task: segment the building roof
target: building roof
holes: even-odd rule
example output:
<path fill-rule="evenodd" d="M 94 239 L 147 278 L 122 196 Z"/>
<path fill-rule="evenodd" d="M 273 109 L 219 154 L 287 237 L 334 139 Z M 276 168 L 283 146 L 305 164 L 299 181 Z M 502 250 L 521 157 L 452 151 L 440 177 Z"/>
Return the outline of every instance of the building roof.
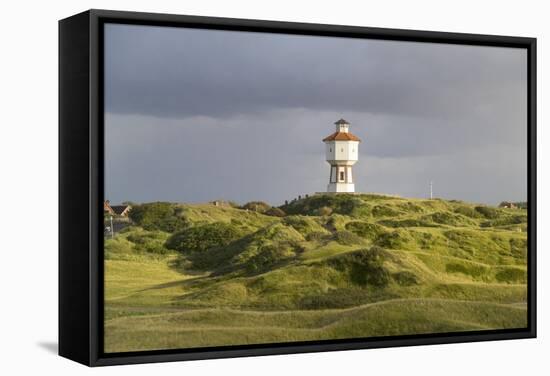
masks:
<path fill-rule="evenodd" d="M 130 209 L 130 206 L 128 205 L 115 205 L 110 207 L 112 208 L 112 209 L 115 214 L 120 215 L 124 213 L 125 212 Z"/>
<path fill-rule="evenodd" d="M 104 201 L 104 211 L 111 212 L 109 213 L 114 213 L 113 209 L 112 209 L 108 200 L 106 201 Z"/>
<path fill-rule="evenodd" d="M 323 142 L 332 141 L 356 141 L 361 142 L 361 140 L 356 136 L 351 133 L 347 132 L 334 132 L 334 133 L 327 137 L 323 139 Z"/>
<path fill-rule="evenodd" d="M 343 124 L 347 124 L 349 125 L 350 123 L 344 119 L 342 118 L 340 119 L 333 124 L 338 125 Z"/>

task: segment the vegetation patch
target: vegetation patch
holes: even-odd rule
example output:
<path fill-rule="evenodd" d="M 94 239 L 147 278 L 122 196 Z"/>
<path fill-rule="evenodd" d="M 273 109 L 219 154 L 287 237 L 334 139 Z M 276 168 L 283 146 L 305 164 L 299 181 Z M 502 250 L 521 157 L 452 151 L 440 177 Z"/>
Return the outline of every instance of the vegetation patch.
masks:
<path fill-rule="evenodd" d="M 245 210 L 248 210 L 261 213 L 264 213 L 271 209 L 271 205 L 262 201 L 252 201 L 243 205 L 241 208 Z"/>
<path fill-rule="evenodd" d="M 313 310 L 334 309 L 351 307 L 364 304 L 372 303 L 377 301 L 389 299 L 397 297 L 397 295 L 379 291 L 375 289 L 369 289 L 354 287 L 350 287 L 346 288 L 340 288 L 332 289 L 326 292 L 314 295 L 305 296 L 298 301 L 297 305 L 298 309 Z"/>
<path fill-rule="evenodd" d="M 486 206 L 477 206 L 476 205 L 475 210 L 479 213 L 485 218 L 490 219 L 495 219 L 499 217 L 501 213 L 498 209 Z"/>
<path fill-rule="evenodd" d="M 446 273 L 460 273 L 471 277 L 474 279 L 484 280 L 482 279 L 489 280 L 489 274 L 490 270 L 487 266 L 470 263 L 466 263 L 464 262 L 460 263 L 456 262 L 446 264 Z"/>
<path fill-rule="evenodd" d="M 419 282 L 417 277 L 413 272 L 407 271 L 403 271 L 395 273 L 391 275 L 393 280 L 398 284 L 402 286 L 408 286 L 417 285 Z"/>
<path fill-rule="evenodd" d="M 333 233 L 332 238 L 335 241 L 340 244 L 345 245 L 355 245 L 362 244 L 363 242 L 362 238 L 352 232 L 344 230 L 342 231 L 337 231 Z"/>
<path fill-rule="evenodd" d="M 373 207 L 372 212 L 373 217 L 377 218 L 382 217 L 394 217 L 398 216 L 403 213 L 389 205 L 377 205 Z"/>
<path fill-rule="evenodd" d="M 136 224 L 147 230 L 159 230 L 172 233 L 173 232 L 182 230 L 190 225 L 188 221 L 182 212 L 181 208 L 174 204 L 163 202 L 154 202 L 133 206 L 129 214 L 130 219 Z"/>
<path fill-rule="evenodd" d="M 239 230 L 233 225 L 222 222 L 216 222 L 207 224 L 191 227 L 179 232 L 177 232 L 166 241 L 166 247 L 184 253 L 202 252 L 208 249 L 225 246 L 239 238 L 241 234 Z"/>
<path fill-rule="evenodd" d="M 525 270 L 518 268 L 506 267 L 496 273 L 496 278 L 499 282 L 514 283 L 526 283 L 527 278 L 527 274 Z"/>
<path fill-rule="evenodd" d="M 282 244 L 280 243 L 276 245 L 272 244 L 265 245 L 260 248 L 257 254 L 251 257 L 246 263 L 246 268 L 249 273 L 254 273 L 254 274 L 263 272 L 280 265 L 292 259 L 296 256 L 295 248 L 290 244 Z"/>
<path fill-rule="evenodd" d="M 477 219 L 478 218 L 484 218 L 483 214 L 476 210 L 474 208 L 470 206 L 463 205 L 456 208 L 455 208 L 454 212 L 461 215 L 471 218 Z"/>
<path fill-rule="evenodd" d="M 149 253 L 165 254 L 171 251 L 165 247 L 165 243 L 168 237 L 168 234 L 160 231 L 155 231 L 147 232 L 132 232 L 127 236 L 127 240 L 134 243 L 134 248 L 138 250 L 142 250 Z"/>
<path fill-rule="evenodd" d="M 351 281 L 355 284 L 361 286 L 371 286 L 381 288 L 387 286 L 390 280 L 390 273 L 384 266 L 384 262 L 387 257 L 387 252 L 379 247 L 374 246 L 369 249 L 363 249 L 343 254 L 327 260 L 328 265 L 338 270 L 347 272 Z"/>
<path fill-rule="evenodd" d="M 353 195 L 340 194 L 336 195 L 317 195 L 294 201 L 280 207 L 284 211 L 289 214 L 314 215 L 321 215 L 320 210 L 324 208 L 330 208 L 330 213 L 325 215 L 333 213 L 345 215 L 368 215 L 369 210 L 367 205 L 363 200 Z"/>
<path fill-rule="evenodd" d="M 453 213 L 446 211 L 441 211 L 433 213 L 421 217 L 421 220 L 438 224 L 453 226 L 475 226 L 476 223 L 469 218 L 462 215 Z"/>
<path fill-rule="evenodd" d="M 527 241 L 526 239 L 518 238 L 513 238 L 509 240 L 509 242 L 511 253 L 514 257 L 522 259 L 526 259 L 527 255 Z"/>
<path fill-rule="evenodd" d="M 410 234 L 406 231 L 399 229 L 389 232 L 383 233 L 376 239 L 375 244 L 379 246 L 384 248 L 395 249 L 409 249 L 413 240 Z"/>
<path fill-rule="evenodd" d="M 388 231 L 378 224 L 359 221 L 352 221 L 345 224 L 345 229 L 363 238 L 373 241 L 379 236 Z"/>
<path fill-rule="evenodd" d="M 437 225 L 430 221 L 418 219 L 408 218 L 410 219 L 396 220 L 381 220 L 376 223 L 388 227 L 396 228 L 413 227 L 437 227 Z"/>
<path fill-rule="evenodd" d="M 155 203 L 136 205 L 128 226 L 105 238 L 105 342 L 107 351 L 132 351 L 203 346 L 299 341 L 327 339 L 525 327 L 527 294 L 527 211 L 519 208 L 497 208 L 458 201 L 408 199 L 391 196 L 355 194 L 305 196 L 275 209 L 258 201 L 236 208 L 221 201 L 203 204 Z"/>

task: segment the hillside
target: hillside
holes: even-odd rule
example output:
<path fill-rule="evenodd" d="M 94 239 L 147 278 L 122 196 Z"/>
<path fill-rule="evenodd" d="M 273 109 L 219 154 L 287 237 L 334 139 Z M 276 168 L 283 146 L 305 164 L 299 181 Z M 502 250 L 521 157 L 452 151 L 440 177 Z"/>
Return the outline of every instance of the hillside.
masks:
<path fill-rule="evenodd" d="M 379 195 L 314 195 L 265 212 L 269 214 L 228 206 L 153 203 L 137 206 L 133 215 L 134 224 L 105 242 L 105 350 L 109 352 L 375 336 L 521 327 L 526 326 L 526 294 L 527 210 L 489 207 L 456 201 L 408 199 Z"/>

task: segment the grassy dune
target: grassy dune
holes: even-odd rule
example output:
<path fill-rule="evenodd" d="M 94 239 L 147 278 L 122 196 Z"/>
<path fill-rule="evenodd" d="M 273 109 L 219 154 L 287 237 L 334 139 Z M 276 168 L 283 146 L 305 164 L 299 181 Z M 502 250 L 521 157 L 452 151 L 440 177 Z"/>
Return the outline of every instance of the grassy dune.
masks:
<path fill-rule="evenodd" d="M 122 231 L 113 239 L 105 239 L 105 351 L 112 352 L 361 337 L 525 327 L 527 318 L 526 303 L 526 211 L 521 209 L 501 209 L 455 201 L 404 199 L 397 197 L 370 195 L 317 195 L 280 207 L 287 216 L 277 217 L 237 208 L 205 205 L 168 204 L 143 206 L 135 224 Z"/>

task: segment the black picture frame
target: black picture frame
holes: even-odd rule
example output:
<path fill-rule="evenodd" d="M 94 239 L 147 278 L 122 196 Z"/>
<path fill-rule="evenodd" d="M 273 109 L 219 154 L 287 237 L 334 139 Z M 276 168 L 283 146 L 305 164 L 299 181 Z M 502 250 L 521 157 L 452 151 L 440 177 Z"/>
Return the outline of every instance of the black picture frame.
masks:
<path fill-rule="evenodd" d="M 266 355 L 452 343 L 527 338 L 536 338 L 536 38 L 392 29 L 191 16 L 100 10 L 90 10 L 59 21 L 59 355 L 90 366 Z M 523 48 L 527 50 L 528 150 L 528 328 L 520 329 L 386 337 L 362 339 L 233 346 L 107 354 L 103 353 L 103 234 L 102 230 L 103 180 L 103 24 L 107 22 L 146 25 L 160 25 L 225 30 L 231 30 L 373 39 Z"/>

